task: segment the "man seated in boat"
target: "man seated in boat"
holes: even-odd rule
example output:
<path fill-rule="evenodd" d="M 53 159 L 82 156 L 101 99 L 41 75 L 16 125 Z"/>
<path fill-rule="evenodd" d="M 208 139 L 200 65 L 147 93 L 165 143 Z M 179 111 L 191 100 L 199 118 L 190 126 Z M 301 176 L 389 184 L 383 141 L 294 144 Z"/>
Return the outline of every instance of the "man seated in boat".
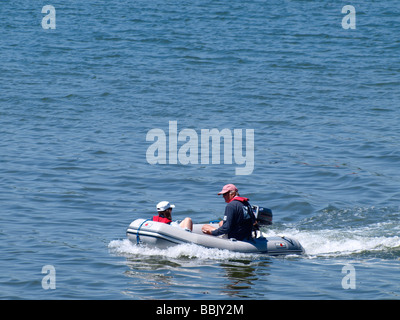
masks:
<path fill-rule="evenodd" d="M 153 217 L 153 221 L 161 222 L 164 223 L 169 224 L 173 226 L 178 226 L 185 229 L 192 231 L 193 227 L 193 223 L 191 218 L 187 217 L 182 221 L 181 222 L 177 221 L 172 221 L 172 217 L 171 213 L 173 208 L 175 208 L 175 205 L 171 204 L 167 201 L 162 201 L 157 204 L 156 208 L 157 208 L 158 215 L 154 216 Z"/>
<path fill-rule="evenodd" d="M 202 225 L 202 231 L 203 233 L 215 236 L 227 234 L 228 238 L 234 238 L 237 240 L 247 240 L 251 239 L 251 235 L 255 221 L 256 221 L 253 211 L 248 198 L 242 197 L 239 196 L 238 190 L 234 184 L 227 184 L 222 189 L 218 194 L 218 196 L 222 194 L 224 199 L 227 204 L 223 220 L 220 223 L 219 229 L 209 225 Z"/>

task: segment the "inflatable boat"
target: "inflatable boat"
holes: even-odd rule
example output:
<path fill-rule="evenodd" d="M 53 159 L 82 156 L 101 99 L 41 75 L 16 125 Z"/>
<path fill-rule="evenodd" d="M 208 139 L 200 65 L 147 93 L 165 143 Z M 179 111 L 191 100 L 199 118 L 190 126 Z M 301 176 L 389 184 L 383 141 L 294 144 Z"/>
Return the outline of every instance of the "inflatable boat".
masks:
<path fill-rule="evenodd" d="M 236 252 L 249 253 L 258 253 L 270 255 L 304 254 L 304 250 L 300 243 L 295 239 L 284 236 L 278 236 L 268 237 L 262 232 L 258 230 L 255 235 L 251 239 L 244 241 L 239 241 L 235 239 L 231 239 L 203 234 L 201 230 L 202 224 L 194 224 L 192 231 L 163 223 L 153 221 L 149 219 L 136 219 L 129 226 L 126 233 L 129 240 L 136 244 L 144 244 L 153 247 L 157 247 L 162 249 L 179 244 L 192 243 L 209 248 L 213 248 L 224 249 Z M 269 224 L 270 220 L 266 219 L 263 215 L 264 224 Z M 213 226 L 218 227 L 218 223 L 209 223 Z M 260 221 L 260 214 L 258 221 Z"/>

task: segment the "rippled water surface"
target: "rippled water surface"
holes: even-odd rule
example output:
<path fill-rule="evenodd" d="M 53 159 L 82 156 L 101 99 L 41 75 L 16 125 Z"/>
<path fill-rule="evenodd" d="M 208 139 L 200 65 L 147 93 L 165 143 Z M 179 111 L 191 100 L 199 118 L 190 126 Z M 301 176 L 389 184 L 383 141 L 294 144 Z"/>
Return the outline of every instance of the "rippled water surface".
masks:
<path fill-rule="evenodd" d="M 44 30 L 41 25 L 43 3 L 3 1 L 0 7 L 1 26 L 0 41 L 0 254 L 0 299 L 398 299 L 400 294 L 398 275 L 400 255 L 399 220 L 400 110 L 399 4 L 395 1 L 376 2 L 362 1 L 356 3 L 356 29 L 342 29 L 342 8 L 348 2 L 295 1 L 103 1 L 52 1 L 56 14 L 56 29 Z M 217 194 L 225 183 L 234 183 L 252 203 L 273 209 L 275 223 L 262 231 L 270 235 L 285 235 L 297 238 L 307 251 L 304 256 L 274 257 L 237 253 L 183 244 L 166 250 L 137 247 L 126 239 L 125 230 L 133 219 L 153 216 L 157 201 L 168 200 L 177 205 L 173 213 L 175 220 L 190 216 L 198 224 L 222 217 L 225 204 Z M 205 128 L 243 132 L 242 157 L 246 155 L 245 130 L 254 130 L 254 168 L 248 175 L 235 175 L 235 169 L 245 167 L 235 157 L 225 160 L 227 153 L 221 138 L 220 162 L 213 165 L 211 151 L 206 163 L 198 154 L 197 163 L 183 164 L 179 155 L 175 164 L 171 161 L 168 140 L 166 164 L 152 164 L 146 155 L 153 142 L 145 138 L 153 128 L 170 138 L 169 124 L 176 121 L 178 132 L 195 132 L 199 139 L 195 149 L 201 153 L 201 133 Z M 55 268 L 56 289 L 44 290 L 42 267 L 47 265 Z M 345 266 L 354 266 L 356 288 L 344 289 Z M 186 141 L 178 140 L 177 153 Z"/>

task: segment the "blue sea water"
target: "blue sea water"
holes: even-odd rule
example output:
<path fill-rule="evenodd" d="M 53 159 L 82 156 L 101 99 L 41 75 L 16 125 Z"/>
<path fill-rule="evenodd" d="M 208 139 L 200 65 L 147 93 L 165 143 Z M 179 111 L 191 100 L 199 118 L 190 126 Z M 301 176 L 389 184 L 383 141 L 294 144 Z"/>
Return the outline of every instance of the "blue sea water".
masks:
<path fill-rule="evenodd" d="M 0 7 L 0 299 L 346 299 L 399 299 L 400 232 L 400 109 L 400 4 L 396 1 L 288 1 L 202 1 L 117 0 L 69 1 L 3 1 Z M 234 183 L 252 203 L 273 209 L 275 223 L 262 231 L 272 235 L 286 235 L 296 237 L 307 251 L 304 256 L 276 257 L 235 253 L 186 245 L 164 250 L 137 247 L 126 241 L 125 230 L 133 219 L 153 216 L 157 201 L 168 200 L 175 204 L 174 219 L 190 216 L 198 224 L 222 217 L 225 204 L 217 194 L 225 183 Z M 150 164 L 146 153 L 153 142 L 145 138 L 151 129 L 161 129 L 168 135 L 170 121 L 177 121 L 177 130 L 192 129 L 200 136 L 202 129 L 254 130 L 254 170 L 248 175 L 235 175 L 235 169 L 243 164 L 223 162 L 225 150 L 221 147 L 221 163 L 182 163 Z M 56 29 L 43 29 L 41 23 L 46 14 L 40 11 L 48 3 L 56 9 Z M 356 29 L 344 29 L 342 7 L 351 4 L 356 8 Z M 55 289 L 45 289 L 43 266 L 54 266 Z M 352 266 L 355 288 L 346 288 L 346 266 Z"/>

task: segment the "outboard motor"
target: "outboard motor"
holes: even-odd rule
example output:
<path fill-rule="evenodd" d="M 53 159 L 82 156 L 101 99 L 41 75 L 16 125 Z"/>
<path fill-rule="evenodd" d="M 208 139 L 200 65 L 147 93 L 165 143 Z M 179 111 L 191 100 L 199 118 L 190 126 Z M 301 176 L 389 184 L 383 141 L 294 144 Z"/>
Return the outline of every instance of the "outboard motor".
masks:
<path fill-rule="evenodd" d="M 272 223 L 272 212 L 270 209 L 257 206 L 254 205 L 252 206 L 254 214 L 256 218 L 256 220 L 259 224 L 260 225 L 271 225 Z"/>

